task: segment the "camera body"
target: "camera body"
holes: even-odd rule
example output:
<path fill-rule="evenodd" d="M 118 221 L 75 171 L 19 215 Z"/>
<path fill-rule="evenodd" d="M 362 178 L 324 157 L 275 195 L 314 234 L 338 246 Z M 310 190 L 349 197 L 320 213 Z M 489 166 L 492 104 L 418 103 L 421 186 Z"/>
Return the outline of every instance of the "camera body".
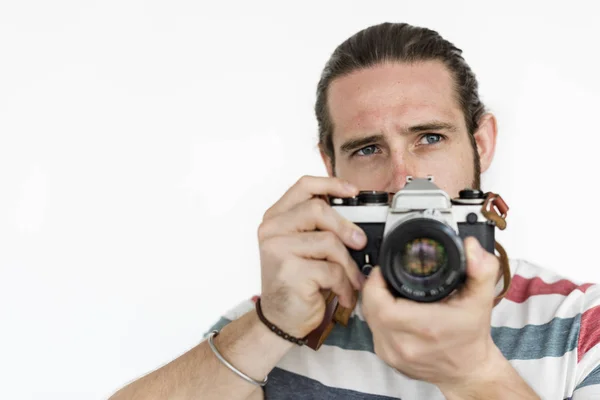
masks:
<path fill-rule="evenodd" d="M 361 191 L 356 197 L 342 198 L 330 198 L 330 204 L 334 210 L 363 229 L 368 239 L 365 247 L 359 251 L 347 248 L 363 274 L 368 275 L 375 265 L 379 265 L 390 292 L 396 297 L 402 297 L 421 302 L 439 301 L 458 289 L 466 280 L 466 257 L 463 243 L 466 237 L 474 236 L 488 252 L 494 254 L 495 240 L 495 222 L 487 218 L 482 211 L 486 195 L 479 190 L 465 189 L 460 192 L 459 197 L 451 199 L 446 193 L 433 183 L 433 176 L 425 178 L 407 177 L 407 184 L 390 199 L 389 192 Z"/>

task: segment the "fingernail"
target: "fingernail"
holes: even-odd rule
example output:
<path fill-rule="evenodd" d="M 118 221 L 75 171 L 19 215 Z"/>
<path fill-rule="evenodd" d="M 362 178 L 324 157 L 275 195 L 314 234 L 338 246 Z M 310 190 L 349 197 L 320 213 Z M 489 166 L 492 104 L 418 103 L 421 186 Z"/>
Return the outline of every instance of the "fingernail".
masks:
<path fill-rule="evenodd" d="M 470 258 L 474 261 L 478 261 L 481 257 L 481 253 L 482 249 L 477 239 L 474 238 L 469 241 L 468 250 L 467 248 L 469 258 Z"/>
<path fill-rule="evenodd" d="M 363 244 L 366 239 L 366 237 L 363 231 L 361 230 L 354 230 L 352 234 L 352 239 L 355 244 L 360 246 L 363 245 Z"/>

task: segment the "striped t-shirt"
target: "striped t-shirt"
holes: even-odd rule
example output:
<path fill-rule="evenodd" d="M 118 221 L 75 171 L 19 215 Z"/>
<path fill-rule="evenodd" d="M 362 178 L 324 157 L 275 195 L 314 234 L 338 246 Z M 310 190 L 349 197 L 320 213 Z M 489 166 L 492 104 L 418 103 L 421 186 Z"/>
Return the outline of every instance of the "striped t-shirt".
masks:
<path fill-rule="evenodd" d="M 552 272 L 522 260 L 511 260 L 512 284 L 506 296 L 493 308 L 491 333 L 494 342 L 520 375 L 542 399 L 600 399 L 600 289 L 600 285 L 574 283 Z M 304 346 L 291 349 L 270 373 L 264 391 L 266 399 L 373 399 L 436 400 L 445 398 L 435 385 L 411 379 L 394 370 L 375 355 L 371 331 L 363 318 L 360 295 L 356 307 L 351 316 L 347 327 L 336 325 L 320 349 L 316 351 Z M 254 309 L 254 299 L 249 299 L 228 312 L 209 330 L 220 329 L 233 320 Z"/>

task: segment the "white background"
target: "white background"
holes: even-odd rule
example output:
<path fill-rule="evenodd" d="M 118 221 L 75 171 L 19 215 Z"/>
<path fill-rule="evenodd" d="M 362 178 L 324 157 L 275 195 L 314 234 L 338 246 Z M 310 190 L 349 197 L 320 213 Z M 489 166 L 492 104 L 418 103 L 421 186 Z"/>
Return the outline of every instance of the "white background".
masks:
<path fill-rule="evenodd" d="M 503 2 L 329 1 L 312 6 L 300 3 L 166 1 L 0 1 L 0 397 L 4 399 L 104 399 L 126 383 L 162 365 L 194 346 L 223 312 L 260 290 L 259 266 L 256 230 L 265 210 L 303 174 L 324 175 L 316 144 L 316 124 L 313 112 L 316 84 L 327 57 L 342 40 L 373 23 L 403 21 L 432 28 L 459 46 L 480 80 L 482 98 L 499 119 L 499 139 L 495 163 L 483 179 L 484 189 L 500 193 L 510 206 L 508 230 L 497 235 L 513 258 L 525 258 L 581 281 L 600 281 L 598 254 L 598 201 L 600 76 L 598 12 L 594 3 Z"/>

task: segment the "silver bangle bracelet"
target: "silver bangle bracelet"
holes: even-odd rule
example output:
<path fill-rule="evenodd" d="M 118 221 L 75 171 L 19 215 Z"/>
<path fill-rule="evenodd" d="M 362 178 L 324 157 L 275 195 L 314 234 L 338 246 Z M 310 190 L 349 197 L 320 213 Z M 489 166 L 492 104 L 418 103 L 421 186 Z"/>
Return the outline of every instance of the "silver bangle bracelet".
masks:
<path fill-rule="evenodd" d="M 248 376 L 240 371 L 236 368 L 223 357 L 217 349 L 213 342 L 213 338 L 219 334 L 219 331 L 215 330 L 209 334 L 208 338 L 208 342 L 211 349 L 217 358 L 228 368 L 242 378 L 248 382 L 252 384 L 257 386 L 261 386 L 261 387 L 266 385 L 268 380 L 268 376 L 262 381 L 257 381 Z"/>

